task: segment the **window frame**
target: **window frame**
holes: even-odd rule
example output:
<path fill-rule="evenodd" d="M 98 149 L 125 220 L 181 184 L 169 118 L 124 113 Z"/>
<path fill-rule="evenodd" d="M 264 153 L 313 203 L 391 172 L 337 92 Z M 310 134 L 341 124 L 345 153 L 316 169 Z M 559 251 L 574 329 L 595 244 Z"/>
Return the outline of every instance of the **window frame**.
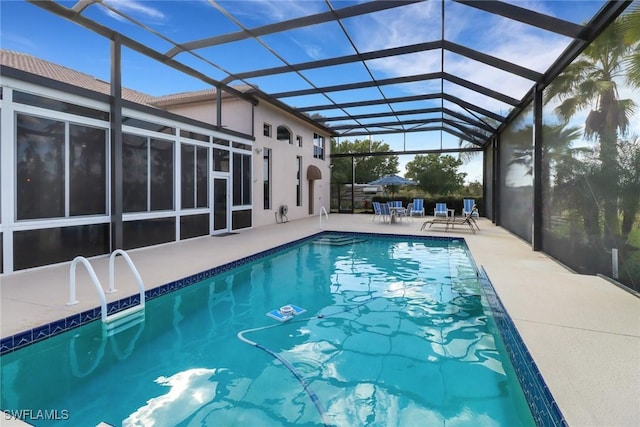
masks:
<path fill-rule="evenodd" d="M 263 136 L 270 138 L 272 138 L 272 125 L 266 122 L 264 122 L 263 125 Z"/>

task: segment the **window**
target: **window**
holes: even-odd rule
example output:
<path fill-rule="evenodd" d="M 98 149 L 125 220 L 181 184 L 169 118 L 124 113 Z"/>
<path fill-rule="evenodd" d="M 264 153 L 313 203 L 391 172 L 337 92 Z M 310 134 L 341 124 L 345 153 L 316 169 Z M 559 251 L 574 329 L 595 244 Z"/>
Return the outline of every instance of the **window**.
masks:
<path fill-rule="evenodd" d="M 145 137 L 127 134 L 122 134 L 123 144 L 123 212 L 136 212 L 147 211 L 148 161 L 147 138 Z"/>
<path fill-rule="evenodd" d="M 288 144 L 293 144 L 291 133 L 288 128 L 282 125 L 281 125 L 277 127 L 277 140 L 281 142 L 290 143 Z"/>
<path fill-rule="evenodd" d="M 266 137 L 272 137 L 272 127 L 270 124 L 266 123 L 264 123 L 263 126 L 263 135 Z"/>
<path fill-rule="evenodd" d="M 123 134 L 123 212 L 139 212 L 163 210 L 171 210 L 174 206 L 174 165 L 173 142 L 164 140 L 128 134 Z"/>
<path fill-rule="evenodd" d="M 213 144 L 215 144 L 228 147 L 230 145 L 230 141 L 229 140 L 221 139 L 222 138 L 213 137 Z"/>
<path fill-rule="evenodd" d="M 325 143 L 324 136 L 320 135 L 314 133 L 314 138 L 313 143 L 314 145 L 313 150 L 313 154 L 314 158 L 316 158 L 324 160 L 325 157 L 324 153 L 325 147 Z"/>
<path fill-rule="evenodd" d="M 123 117 L 122 119 L 123 125 L 144 129 L 160 133 L 163 133 L 172 135 L 176 135 L 176 128 L 168 126 L 164 124 L 155 123 L 147 121 L 129 117 Z"/>
<path fill-rule="evenodd" d="M 247 205 L 251 204 L 251 154 L 233 153 L 233 206 Z"/>
<path fill-rule="evenodd" d="M 264 205 L 264 209 L 271 209 L 271 182 L 270 178 L 271 174 L 271 149 L 265 148 L 263 152 L 263 191 Z"/>
<path fill-rule="evenodd" d="M 107 214 L 106 197 L 107 180 L 106 157 L 107 130 L 21 114 L 17 114 L 16 165 L 16 214 L 18 220 L 86 215 Z"/>
<path fill-rule="evenodd" d="M 24 92 L 13 90 L 13 100 L 14 102 L 67 113 L 101 120 L 108 121 L 110 117 L 109 113 L 91 108 L 70 103 Z"/>
<path fill-rule="evenodd" d="M 207 148 L 188 144 L 181 144 L 181 209 L 196 208 L 203 208 L 208 206 L 208 177 L 207 179 L 208 165 Z"/>
<path fill-rule="evenodd" d="M 173 160 L 174 156 L 173 141 L 154 139 L 152 137 L 150 147 L 150 211 L 165 210 L 172 210 L 174 207 L 174 171 Z"/>
<path fill-rule="evenodd" d="M 182 130 L 181 128 L 180 133 L 181 137 L 200 141 L 205 142 L 209 142 L 210 140 L 209 136 L 192 131 Z"/>
<path fill-rule="evenodd" d="M 220 172 L 229 172 L 230 161 L 229 160 L 230 155 L 228 150 L 219 149 L 214 147 L 212 151 L 213 159 L 213 170 Z"/>
<path fill-rule="evenodd" d="M 252 149 L 252 145 L 238 142 L 232 142 L 232 146 L 233 148 L 237 148 L 242 150 L 251 151 Z"/>
<path fill-rule="evenodd" d="M 296 188 L 296 206 L 301 206 L 302 204 L 302 180 L 301 182 L 302 174 L 302 157 L 298 156 L 296 157 L 297 165 Z"/>
<path fill-rule="evenodd" d="M 297 145 L 298 147 L 302 147 L 303 146 L 302 137 L 303 136 L 297 135 L 296 137 Z"/>
<path fill-rule="evenodd" d="M 69 212 L 70 216 L 103 214 L 107 213 L 106 200 L 106 184 L 107 180 L 106 161 L 107 157 L 106 148 L 106 130 L 79 125 L 69 124 Z"/>

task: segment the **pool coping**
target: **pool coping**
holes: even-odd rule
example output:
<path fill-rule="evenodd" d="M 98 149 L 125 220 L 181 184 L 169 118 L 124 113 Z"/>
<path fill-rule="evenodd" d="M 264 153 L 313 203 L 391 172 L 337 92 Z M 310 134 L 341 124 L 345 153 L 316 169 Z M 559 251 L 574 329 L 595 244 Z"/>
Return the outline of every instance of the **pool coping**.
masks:
<path fill-rule="evenodd" d="M 145 291 L 145 300 L 148 301 L 176 291 L 248 263 L 255 261 L 324 235 L 349 235 L 390 239 L 395 238 L 430 241 L 464 241 L 476 271 L 479 281 L 491 310 L 501 337 L 524 393 L 536 425 L 541 426 L 568 426 L 568 425 L 519 333 L 497 294 L 484 268 L 478 268 L 464 238 L 444 236 L 422 236 L 399 234 L 388 234 L 342 231 L 321 231 L 221 265 L 185 277 Z M 101 307 L 98 306 L 53 322 L 0 339 L 0 356 L 7 354 L 94 321 L 101 319 Z M 107 304 L 107 314 L 110 315 L 139 304 L 141 296 L 138 293 Z"/>
<path fill-rule="evenodd" d="M 568 423 L 562 414 L 531 354 L 526 346 L 515 325 L 496 292 L 484 268 L 477 269 L 479 282 L 490 308 L 499 333 L 526 398 L 528 404 L 537 426 L 561 426 L 568 427 Z"/>

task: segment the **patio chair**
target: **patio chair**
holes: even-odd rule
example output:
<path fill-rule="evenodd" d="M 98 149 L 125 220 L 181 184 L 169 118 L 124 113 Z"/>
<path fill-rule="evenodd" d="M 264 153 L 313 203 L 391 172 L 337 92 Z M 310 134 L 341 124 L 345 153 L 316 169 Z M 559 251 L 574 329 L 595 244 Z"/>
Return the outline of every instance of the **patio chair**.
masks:
<path fill-rule="evenodd" d="M 372 218 L 372 222 L 375 221 L 376 218 L 382 218 L 382 215 L 381 206 L 380 202 L 373 201 L 372 204 L 374 212 L 374 214 Z"/>
<path fill-rule="evenodd" d="M 413 199 L 413 201 L 410 205 L 412 209 L 409 209 L 409 216 L 420 215 L 418 216 L 424 217 L 425 212 L 424 207 L 424 200 L 422 199 Z"/>
<path fill-rule="evenodd" d="M 449 225 L 453 228 L 457 225 L 465 225 L 469 226 L 469 227 L 474 234 L 476 233 L 476 229 L 480 230 L 478 225 L 473 216 L 473 211 L 477 212 L 477 209 L 472 209 L 471 214 L 466 216 L 461 220 L 455 221 L 451 221 Z"/>
<path fill-rule="evenodd" d="M 436 205 L 434 209 L 434 217 L 448 217 L 448 211 L 446 203 L 436 203 Z"/>
<path fill-rule="evenodd" d="M 381 217 L 385 222 L 391 219 L 391 212 L 388 203 L 380 203 Z"/>
<path fill-rule="evenodd" d="M 465 217 L 470 215 L 476 218 L 479 217 L 479 216 L 476 204 L 474 199 L 463 199 L 463 205 L 462 216 Z"/>
<path fill-rule="evenodd" d="M 465 217 L 456 221 L 453 217 L 441 218 L 435 217 L 431 220 L 427 220 L 422 224 L 421 229 L 423 231 L 428 223 L 430 229 L 433 224 L 441 224 L 445 225 L 445 231 L 447 231 L 451 226 L 452 230 L 457 225 L 467 225 L 474 234 L 476 233 L 476 229 L 480 230 L 478 225 L 472 215 L 469 215 Z"/>

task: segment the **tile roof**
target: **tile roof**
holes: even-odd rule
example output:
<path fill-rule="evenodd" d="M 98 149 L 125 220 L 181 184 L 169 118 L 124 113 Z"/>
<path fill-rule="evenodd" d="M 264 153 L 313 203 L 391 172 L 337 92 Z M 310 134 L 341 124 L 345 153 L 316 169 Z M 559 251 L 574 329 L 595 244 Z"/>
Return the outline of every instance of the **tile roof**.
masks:
<path fill-rule="evenodd" d="M 92 76 L 36 57 L 28 54 L 4 49 L 0 49 L 0 67 L 8 67 L 12 68 L 100 93 L 110 95 L 110 83 Z M 171 106 L 195 102 L 216 100 L 216 88 L 187 92 L 183 92 L 159 96 L 153 96 L 137 91 L 122 87 L 122 98 L 135 103 L 165 110 Z M 261 97 L 276 106 L 295 115 L 310 121 L 321 128 L 327 130 L 326 126 L 309 118 L 307 113 L 294 112 L 289 106 L 275 99 L 271 99 L 258 88 L 248 85 L 237 85 L 232 88 L 254 97 Z M 236 96 L 223 90 L 223 98 L 237 98 Z"/>
<path fill-rule="evenodd" d="M 153 97 L 152 104 L 156 106 L 161 107 L 185 103 L 215 100 L 217 90 L 214 88 L 196 91 L 183 92 L 165 95 L 163 96 Z M 233 88 L 241 92 L 247 93 L 254 89 L 250 86 L 246 85 L 233 86 Z M 223 90 L 223 97 L 236 97 L 233 95 L 229 95 Z"/>
<path fill-rule="evenodd" d="M 86 89 L 105 94 L 110 94 L 110 83 L 96 78 L 92 76 L 24 53 L 0 49 L 0 65 L 9 67 Z M 159 108 L 182 103 L 202 101 L 215 99 L 216 90 L 215 88 L 189 92 L 184 92 L 156 97 L 123 87 L 122 92 L 122 98 L 135 103 Z M 248 86 L 240 86 L 235 88 L 243 92 L 252 89 Z"/>

